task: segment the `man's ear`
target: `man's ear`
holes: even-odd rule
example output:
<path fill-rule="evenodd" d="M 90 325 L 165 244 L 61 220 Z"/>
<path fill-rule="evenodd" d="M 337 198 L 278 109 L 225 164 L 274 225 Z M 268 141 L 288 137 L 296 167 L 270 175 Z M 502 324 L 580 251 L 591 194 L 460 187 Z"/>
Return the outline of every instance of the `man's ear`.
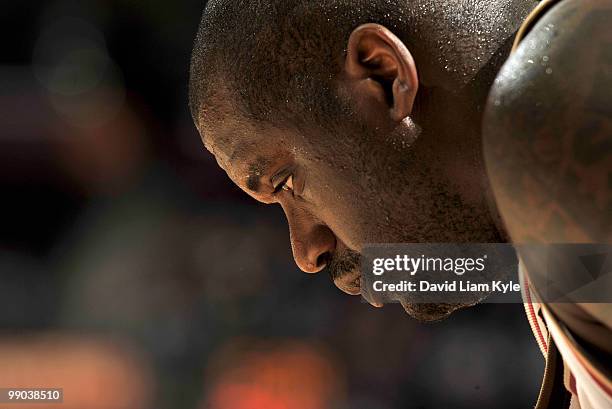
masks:
<path fill-rule="evenodd" d="M 401 40 L 385 27 L 378 24 L 368 23 L 357 27 L 351 34 L 348 42 L 347 53 L 344 70 L 348 78 L 354 81 L 355 91 L 361 99 L 377 101 L 386 105 L 389 110 L 391 119 L 397 122 L 404 120 L 411 112 L 418 88 L 418 77 L 415 63 L 411 54 Z"/>

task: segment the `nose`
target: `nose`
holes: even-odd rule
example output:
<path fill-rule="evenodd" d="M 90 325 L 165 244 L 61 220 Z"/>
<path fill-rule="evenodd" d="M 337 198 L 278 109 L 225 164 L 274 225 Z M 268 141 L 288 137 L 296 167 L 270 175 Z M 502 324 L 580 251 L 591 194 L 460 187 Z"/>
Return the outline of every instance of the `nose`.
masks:
<path fill-rule="evenodd" d="M 301 270 L 307 273 L 315 273 L 320 271 L 326 266 L 329 259 L 336 246 L 336 239 L 334 234 L 326 225 L 322 223 L 306 210 L 298 208 L 290 208 L 283 206 L 289 226 L 291 243 L 293 255 L 296 263 Z"/>

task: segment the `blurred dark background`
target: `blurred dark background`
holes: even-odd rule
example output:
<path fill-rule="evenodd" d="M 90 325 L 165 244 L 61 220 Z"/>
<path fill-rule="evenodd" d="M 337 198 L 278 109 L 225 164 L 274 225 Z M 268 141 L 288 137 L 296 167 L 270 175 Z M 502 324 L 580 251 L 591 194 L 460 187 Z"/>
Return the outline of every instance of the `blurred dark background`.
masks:
<path fill-rule="evenodd" d="M 533 406 L 544 364 L 520 305 L 481 305 L 444 322 L 427 326 L 413 321 L 395 304 L 376 310 L 355 297 L 342 296 L 325 274 L 302 275 L 293 264 L 282 210 L 255 204 L 232 185 L 202 146 L 187 109 L 187 78 L 191 46 L 204 3 L 200 1 L 3 1 L 0 13 L 0 178 L 2 211 L 0 215 L 0 387 L 64 387 L 64 408 L 273 409 L 521 408 Z"/>

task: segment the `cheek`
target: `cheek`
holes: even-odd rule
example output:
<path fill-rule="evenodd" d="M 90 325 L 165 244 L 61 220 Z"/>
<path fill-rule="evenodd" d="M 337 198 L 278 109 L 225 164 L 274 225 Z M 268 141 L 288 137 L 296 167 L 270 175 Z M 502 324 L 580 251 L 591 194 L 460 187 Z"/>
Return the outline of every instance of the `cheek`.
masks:
<path fill-rule="evenodd" d="M 386 211 L 391 207 L 385 197 L 384 186 L 376 176 L 367 171 L 368 164 L 352 155 L 334 155 L 336 160 L 332 162 L 322 161 L 304 163 L 306 171 L 304 198 L 309 204 L 314 215 L 332 230 L 338 240 L 352 250 L 360 251 L 364 244 L 398 241 L 386 236 L 391 232 L 387 228 L 389 218 Z"/>
<path fill-rule="evenodd" d="M 339 241 L 352 250 L 359 251 L 364 244 L 379 240 L 380 235 L 376 233 L 378 220 L 374 220 L 377 216 L 375 211 L 377 206 L 359 185 L 353 184 L 335 183 L 322 186 L 322 188 L 312 190 L 314 208 L 313 209 L 319 219 L 331 229 Z"/>

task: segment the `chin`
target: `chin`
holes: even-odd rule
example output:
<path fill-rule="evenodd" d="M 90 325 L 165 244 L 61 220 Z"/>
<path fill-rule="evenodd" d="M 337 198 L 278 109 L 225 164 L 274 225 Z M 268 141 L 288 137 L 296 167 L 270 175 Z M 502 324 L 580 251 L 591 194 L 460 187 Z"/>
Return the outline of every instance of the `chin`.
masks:
<path fill-rule="evenodd" d="M 450 316 L 453 312 L 475 305 L 473 304 L 459 304 L 437 303 L 423 303 L 413 304 L 402 302 L 400 303 L 408 315 L 417 320 L 423 322 L 434 322 L 443 320 Z"/>

